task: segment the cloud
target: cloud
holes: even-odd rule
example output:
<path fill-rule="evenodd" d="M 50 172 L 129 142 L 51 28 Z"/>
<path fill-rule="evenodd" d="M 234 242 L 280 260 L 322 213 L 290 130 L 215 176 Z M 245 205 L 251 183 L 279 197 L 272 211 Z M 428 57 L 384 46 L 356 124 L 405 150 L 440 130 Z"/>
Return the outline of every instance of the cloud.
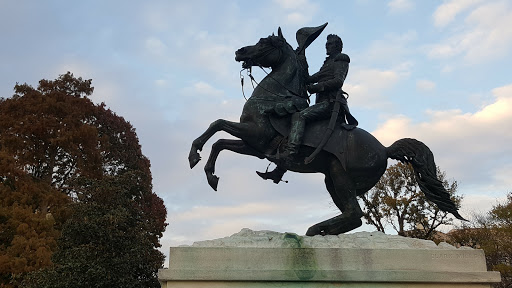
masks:
<path fill-rule="evenodd" d="M 390 145 L 398 139 L 408 137 L 415 138 L 425 143 L 433 152 L 441 169 L 446 171 L 449 177 L 453 177 L 474 193 L 488 193 L 492 191 L 499 191 L 503 192 L 510 188 L 511 182 L 507 176 L 511 168 L 512 156 L 512 131 L 509 127 L 512 122 L 512 84 L 491 90 L 495 100 L 474 113 L 465 113 L 460 110 L 443 110 L 439 111 L 427 110 L 428 121 L 418 123 L 403 115 L 397 115 L 389 119 L 377 128 L 372 134 L 386 146 Z M 492 188 L 484 183 L 494 183 Z"/>
<path fill-rule="evenodd" d="M 389 2 L 388 1 L 388 6 L 391 12 L 405 12 L 411 10 L 414 6 L 413 2 L 410 0 L 393 0 Z"/>
<path fill-rule="evenodd" d="M 215 88 L 206 82 L 200 81 L 193 84 L 193 85 L 189 87 L 185 87 L 183 90 L 185 94 L 192 95 L 197 95 L 197 94 L 201 95 L 205 95 L 217 97 L 217 96 L 221 96 L 225 93 L 223 91 Z"/>
<path fill-rule="evenodd" d="M 313 17 L 311 17 L 308 15 L 301 13 L 297 12 L 293 12 L 293 13 L 288 14 L 286 18 L 288 23 L 292 25 L 298 25 L 307 23 Z"/>
<path fill-rule="evenodd" d="M 400 82 L 409 77 L 411 63 L 403 63 L 396 67 L 386 70 L 360 68 L 356 67 L 350 71 L 347 81 L 344 85 L 344 89 L 351 95 L 350 102 L 350 106 L 360 106 L 368 108 L 374 108 L 387 106 L 390 104 L 383 95 L 388 92 Z"/>
<path fill-rule="evenodd" d="M 159 87 L 166 87 L 168 84 L 168 80 L 164 79 L 158 79 L 154 81 L 155 85 Z"/>
<path fill-rule="evenodd" d="M 115 102 L 120 101 L 120 95 L 121 93 L 119 88 L 116 84 L 111 82 L 98 80 L 98 84 L 93 82 L 95 88 L 94 92 L 91 98 L 95 103 L 99 103 L 103 102 L 105 103 L 109 103 L 109 105 L 113 105 Z"/>
<path fill-rule="evenodd" d="M 145 40 L 145 47 L 148 52 L 153 55 L 162 57 L 163 56 L 167 54 L 167 45 L 166 45 L 159 39 L 155 37 L 150 37 Z"/>
<path fill-rule="evenodd" d="M 194 221 L 198 219 L 204 219 L 208 218 L 212 219 L 217 218 L 237 218 L 249 216 L 257 214 L 263 214 L 274 213 L 279 210 L 279 205 L 268 203 L 244 203 L 246 204 L 235 206 L 218 206 L 214 207 L 204 206 L 196 206 L 189 210 L 183 213 L 175 215 L 173 218 L 176 221 Z"/>
<path fill-rule="evenodd" d="M 286 15 L 286 24 L 296 26 L 304 25 L 310 22 L 318 9 L 318 5 L 307 0 L 274 0 L 274 2 L 278 4 L 279 7 L 281 7 Z"/>
<path fill-rule="evenodd" d="M 436 83 L 432 81 L 424 79 L 423 79 L 416 81 L 416 88 L 421 91 L 425 92 L 429 92 L 433 91 L 436 87 Z"/>
<path fill-rule="evenodd" d="M 89 98 L 96 103 L 105 103 L 109 106 L 114 105 L 119 102 L 121 98 L 122 90 L 117 81 L 107 76 L 112 71 L 100 71 L 97 66 L 85 62 L 79 59 L 72 58 L 70 59 L 64 59 L 62 64 L 55 66 L 53 75 L 49 75 L 47 79 L 56 79 L 60 74 L 64 74 L 68 71 L 72 72 L 75 77 L 82 77 L 82 79 L 92 79 L 92 85 L 94 88 L 94 92 Z"/>
<path fill-rule="evenodd" d="M 499 197 L 488 195 L 468 195 L 463 198 L 461 203 L 461 207 L 460 212 L 464 215 L 471 219 L 474 214 L 484 214 L 491 210 L 494 205 L 495 207 L 498 203 L 502 203 L 506 200 L 506 196 L 499 196 Z"/>
<path fill-rule="evenodd" d="M 444 59 L 460 55 L 464 57 L 464 62 L 475 63 L 482 63 L 491 60 L 498 59 L 508 53 L 512 46 L 512 8 L 509 1 L 499 1 L 497 2 L 484 2 L 469 12 L 464 21 L 464 25 L 460 27 L 452 27 L 454 32 L 451 36 L 438 43 L 427 46 L 428 52 L 428 56 L 432 58 L 440 58 Z M 454 14 L 461 12 L 463 7 L 466 9 L 472 7 L 467 3 L 474 4 L 478 2 L 465 1 L 460 2 L 447 3 L 453 5 L 462 3 L 469 5 L 455 6 L 459 9 L 452 9 L 444 8 L 440 11 L 452 11 L 451 14 L 447 12 L 442 12 L 448 15 Z M 437 11 L 434 15 L 434 19 L 444 19 L 442 20 L 435 20 L 436 24 L 443 27 L 447 26 L 451 21 L 445 19 L 452 19 L 447 16 L 436 16 Z"/>
<path fill-rule="evenodd" d="M 198 53 L 198 57 L 194 61 L 195 65 L 202 67 L 214 73 L 225 75 L 231 74 L 231 65 L 226 65 L 226 63 L 232 64 L 234 61 L 234 52 L 238 49 L 235 46 L 227 44 L 222 44 L 216 41 L 200 41 L 197 46 L 200 47 Z"/>
<path fill-rule="evenodd" d="M 366 50 L 363 51 L 361 56 L 356 55 L 356 57 L 372 65 L 383 63 L 387 64 L 392 63 L 396 63 L 399 61 L 404 61 L 408 56 L 410 60 L 411 54 L 415 52 L 417 48 L 411 44 L 418 39 L 418 33 L 414 30 L 408 30 L 400 34 L 387 34 L 383 36 L 383 38 L 373 41 Z"/>
<path fill-rule="evenodd" d="M 433 15 L 434 20 L 434 24 L 439 27 L 443 27 L 447 25 L 453 21 L 457 15 L 465 10 L 478 3 L 483 1 L 481 0 L 449 0 L 444 3 L 437 8 Z"/>
<path fill-rule="evenodd" d="M 146 28 L 148 36 L 142 41 L 142 46 L 149 55 L 157 59 L 161 69 L 171 71 L 181 69 L 179 77 L 187 78 L 187 73 L 193 73 L 195 77 L 201 77 L 213 79 L 218 82 L 229 82 L 236 76 L 233 67 L 241 67 L 234 60 L 234 52 L 244 44 L 245 34 L 257 29 L 252 18 L 244 19 L 237 3 L 233 1 L 226 1 L 222 6 L 212 2 L 191 0 L 187 1 L 170 2 L 162 1 L 146 5 L 140 11 L 139 21 Z M 257 39 L 262 35 L 258 35 L 251 40 Z"/>
<path fill-rule="evenodd" d="M 197 182 L 194 199 L 185 199 L 173 197 L 175 202 L 181 204 L 176 210 L 170 209 L 168 219 L 171 224 L 172 235 L 180 238 L 171 241 L 184 241 L 172 244 L 190 244 L 194 241 L 224 237 L 239 231 L 246 227 L 253 229 L 269 229 L 283 232 L 287 231 L 304 234 L 309 226 L 339 214 L 338 210 L 329 206 L 330 198 L 323 185 L 323 181 L 308 181 L 307 175 L 298 175 L 290 172 L 285 176 L 291 183 L 278 185 L 264 181 L 251 171 L 251 166 L 257 161 L 240 161 L 244 156 L 233 154 L 225 154 L 222 158 L 217 168 L 222 181 L 218 192 L 213 192 L 203 180 L 204 174 L 198 175 L 194 180 L 189 176 L 184 176 L 190 180 Z"/>
<path fill-rule="evenodd" d="M 238 121 L 245 101 L 242 97 L 230 98 L 224 90 L 213 86 L 209 83 L 202 81 L 192 83 L 178 91 L 178 95 L 172 104 L 171 111 L 177 119 L 194 121 L 194 125 L 207 127 L 213 121 L 220 118 L 232 121 Z"/>
<path fill-rule="evenodd" d="M 306 5 L 310 5 L 309 1 L 307 0 L 274 0 L 278 5 L 285 9 L 293 10 L 294 9 L 300 9 Z"/>

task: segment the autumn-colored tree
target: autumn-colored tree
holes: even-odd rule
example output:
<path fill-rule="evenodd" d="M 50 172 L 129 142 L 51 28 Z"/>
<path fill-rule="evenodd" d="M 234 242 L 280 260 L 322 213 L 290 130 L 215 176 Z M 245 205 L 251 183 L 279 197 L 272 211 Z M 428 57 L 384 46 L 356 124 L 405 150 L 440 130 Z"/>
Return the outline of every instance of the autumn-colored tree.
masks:
<path fill-rule="evenodd" d="M 36 89 L 26 84 L 16 84 L 13 97 L 0 99 L 0 193 L 9 194 L 12 200 L 0 202 L 0 225 L 11 227 L 9 232 L 0 234 L 0 259 L 5 259 L 8 264 L 0 266 L 0 285 L 17 285 L 24 273 L 50 264 L 49 255 L 56 251 L 55 239 L 63 228 L 71 225 L 65 221 L 73 214 L 69 221 L 80 215 L 82 205 L 107 209 L 106 205 L 96 205 L 93 187 L 98 187 L 99 183 L 116 183 L 130 175 L 132 185 L 121 195 L 130 199 L 130 215 L 136 215 L 139 234 L 151 244 L 145 254 L 151 255 L 161 253 L 156 250 L 166 225 L 165 221 L 166 213 L 163 202 L 152 190 L 150 166 L 149 160 L 143 155 L 134 129 L 128 122 L 105 107 L 105 104 L 96 105 L 88 98 L 93 92 L 91 81 L 76 78 L 69 72 L 54 80 L 41 80 Z M 18 243 L 19 251 L 33 251 L 31 244 L 36 234 L 48 241 L 45 251 L 38 260 L 39 266 L 22 264 L 30 262 L 26 255 L 35 253 L 7 253 Z M 151 267 L 153 275 L 162 263 L 161 254 L 140 267 Z M 103 199 L 111 199 L 115 194 L 115 187 L 108 185 L 101 190 Z M 21 233 L 25 233 L 29 239 L 19 242 Z M 58 246 L 67 247 L 64 235 Z M 22 228 L 13 230 L 14 225 L 23 224 Z M 22 208 L 26 217 L 16 211 Z M 40 231 L 32 227 L 38 223 Z M 109 210 L 102 210 L 103 214 L 108 215 Z M 118 233 L 113 229 L 104 232 Z M 120 199 L 119 205 L 127 204 Z M 65 205 L 72 201 L 75 205 Z M 108 266 L 102 267 L 108 272 Z"/>
<path fill-rule="evenodd" d="M 66 205 L 69 201 L 69 197 L 43 182 L 14 168 L 14 159 L 1 150 L 0 155 L 0 175 L 8 175 L 0 178 L 0 287 L 15 287 L 21 280 L 25 273 L 51 265 L 51 257 L 57 246 L 56 239 L 59 235 L 59 229 L 66 218 Z M 43 214 L 39 208 L 41 201 L 52 207 L 53 214 Z"/>
<path fill-rule="evenodd" d="M 474 220 L 467 224 L 465 223 L 461 228 L 452 230 L 449 234 L 451 243 L 458 246 L 466 246 L 474 248 L 483 249 L 485 253 L 487 269 L 501 272 L 502 282 L 493 286 L 498 288 L 512 287 L 512 192 L 509 192 L 506 202 L 496 205 L 486 215 L 475 215 Z"/>
<path fill-rule="evenodd" d="M 414 169 L 408 164 L 400 162 L 390 166 L 374 188 L 360 198 L 364 201 L 364 216 L 368 224 L 373 225 L 379 231 L 384 232 L 388 224 L 400 235 L 424 239 L 433 239 L 436 229 L 443 224 L 447 225 L 452 224 L 453 220 L 448 213 L 440 210 L 437 206 L 426 199 L 416 182 Z M 462 198 L 461 196 L 454 196 L 458 186 L 456 181 L 449 183 L 446 179 L 445 173 L 440 172 L 438 167 L 437 172 L 438 178 L 451 196 L 458 207 Z"/>

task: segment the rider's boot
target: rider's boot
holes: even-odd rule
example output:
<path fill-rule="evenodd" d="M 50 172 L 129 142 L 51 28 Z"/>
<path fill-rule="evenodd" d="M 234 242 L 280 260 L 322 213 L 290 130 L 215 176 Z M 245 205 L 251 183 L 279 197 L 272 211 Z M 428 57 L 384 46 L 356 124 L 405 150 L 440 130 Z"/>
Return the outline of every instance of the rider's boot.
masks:
<path fill-rule="evenodd" d="M 302 138 L 304 133 L 305 125 L 305 119 L 301 117 L 300 112 L 293 113 L 291 124 L 291 129 L 289 135 L 289 139 L 287 145 L 282 153 L 278 154 L 278 158 L 287 161 L 292 160 L 298 153 L 299 146 L 302 142 Z"/>
<path fill-rule="evenodd" d="M 279 184 L 284 174 L 287 170 L 280 167 L 281 166 L 276 166 L 276 167 L 273 171 L 267 172 L 262 172 L 256 171 L 256 172 L 259 176 L 265 180 L 272 179 L 275 184 Z"/>

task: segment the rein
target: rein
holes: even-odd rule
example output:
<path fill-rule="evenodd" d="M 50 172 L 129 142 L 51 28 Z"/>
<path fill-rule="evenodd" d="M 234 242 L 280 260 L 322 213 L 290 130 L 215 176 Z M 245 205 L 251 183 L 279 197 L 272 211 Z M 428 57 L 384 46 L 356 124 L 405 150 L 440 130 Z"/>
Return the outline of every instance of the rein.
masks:
<path fill-rule="evenodd" d="M 266 75 L 276 82 L 285 89 L 289 92 L 295 96 L 300 97 L 302 97 L 295 92 L 289 89 L 283 84 L 270 75 L 261 65 L 259 65 L 260 69 L 262 69 Z M 281 96 L 283 95 L 279 95 L 273 94 L 277 96 Z M 270 91 L 265 90 L 268 92 Z"/>
<path fill-rule="evenodd" d="M 239 74 L 240 76 L 242 93 L 245 100 L 248 101 L 247 97 L 245 96 L 244 89 L 244 76 L 242 75 L 242 71 L 246 70 L 247 70 L 247 74 L 250 78 L 253 89 L 255 88 L 254 83 L 256 83 L 256 85 L 260 85 L 259 84 L 254 78 L 252 75 L 252 67 L 247 67 L 249 68 L 243 68 L 242 70 L 241 69 Z"/>
<path fill-rule="evenodd" d="M 247 70 L 247 74 L 250 78 L 253 89 L 255 88 L 254 84 L 255 82 L 257 87 L 259 84 L 254 78 L 252 74 L 252 67 L 247 67 L 249 68 L 243 68 L 240 72 L 241 87 L 243 96 L 246 101 L 248 101 L 247 97 L 245 96 L 244 89 L 244 78 L 242 74 L 242 71 Z M 293 95 L 302 98 L 302 97 L 295 92 L 289 89 L 283 84 L 279 81 L 273 77 L 260 65 L 257 66 L 269 77 L 289 92 Z M 267 90 L 264 87 L 260 87 L 267 92 L 276 96 L 284 98 L 288 96 L 278 94 L 272 91 Z M 309 103 L 309 97 L 311 97 L 311 95 L 309 95 L 307 99 Z"/>
<path fill-rule="evenodd" d="M 254 78 L 251 72 L 251 68 L 245 68 L 240 71 L 241 87 L 243 96 L 246 101 L 248 101 L 248 100 L 245 95 L 243 85 L 244 87 L 244 78 L 242 74 L 242 71 L 247 70 L 247 75 L 250 77 L 252 86 L 253 86 L 253 90 L 255 88 L 254 84 L 255 82 L 257 87 L 259 84 Z M 300 97 L 298 94 L 290 90 L 285 86 L 277 80 L 274 78 L 268 73 L 260 66 L 259 66 L 267 75 L 268 76 L 275 81 L 289 92 L 293 94 L 295 96 Z M 288 96 L 278 94 L 265 88 L 261 86 L 260 87 L 260 88 L 273 95 L 278 97 L 285 98 Z"/>
<path fill-rule="evenodd" d="M 240 77 L 242 93 L 245 100 L 248 101 L 247 97 L 245 96 L 244 87 L 244 78 L 242 74 L 243 70 L 247 70 L 247 74 L 250 78 L 253 89 L 255 88 L 254 84 L 255 82 L 257 87 L 259 84 L 254 78 L 252 74 L 252 66 L 256 66 L 257 61 L 259 59 L 267 56 L 271 53 L 276 49 L 277 49 L 279 53 L 279 57 L 277 61 L 279 64 L 283 56 L 283 53 L 280 48 L 270 44 L 271 48 L 265 50 L 262 54 L 258 56 L 253 59 L 250 59 L 248 63 L 241 66 L 244 68 L 240 72 Z M 269 77 L 277 83 L 287 91 L 293 95 L 302 98 L 299 94 L 291 90 L 271 75 L 259 64 L 257 64 L 258 67 Z M 281 95 L 274 92 L 268 90 L 261 86 L 260 87 L 264 90 L 269 93 L 278 97 L 286 97 L 285 95 Z M 308 101 L 309 103 L 309 96 Z"/>

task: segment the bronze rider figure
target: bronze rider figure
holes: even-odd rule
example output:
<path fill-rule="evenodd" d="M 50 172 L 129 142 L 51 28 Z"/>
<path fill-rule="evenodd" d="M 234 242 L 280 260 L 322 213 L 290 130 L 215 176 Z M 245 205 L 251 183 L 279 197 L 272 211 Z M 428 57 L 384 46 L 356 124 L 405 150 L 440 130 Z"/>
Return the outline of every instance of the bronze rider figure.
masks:
<path fill-rule="evenodd" d="M 326 50 L 327 56 L 322 66 L 318 72 L 308 77 L 307 82 L 307 91 L 312 94 L 316 93 L 316 99 L 315 104 L 301 111 L 296 112 L 292 115 L 291 126 L 288 143 L 283 152 L 278 157 L 287 161 L 295 157 L 301 144 L 304 133 L 305 125 L 311 122 L 329 119 L 333 110 L 335 100 L 338 93 L 342 93 L 342 97 L 338 97 L 342 108 L 340 115 L 343 128 L 350 130 L 357 126 L 358 122 L 350 113 L 345 96 L 346 94 L 342 89 L 343 84 L 348 73 L 350 60 L 348 55 L 342 53 L 343 43 L 340 37 L 334 34 L 327 35 Z M 279 183 L 282 177 L 287 170 L 279 165 L 272 171 L 263 173 L 257 171 L 258 175 L 264 179 L 272 179 L 275 184 Z"/>

